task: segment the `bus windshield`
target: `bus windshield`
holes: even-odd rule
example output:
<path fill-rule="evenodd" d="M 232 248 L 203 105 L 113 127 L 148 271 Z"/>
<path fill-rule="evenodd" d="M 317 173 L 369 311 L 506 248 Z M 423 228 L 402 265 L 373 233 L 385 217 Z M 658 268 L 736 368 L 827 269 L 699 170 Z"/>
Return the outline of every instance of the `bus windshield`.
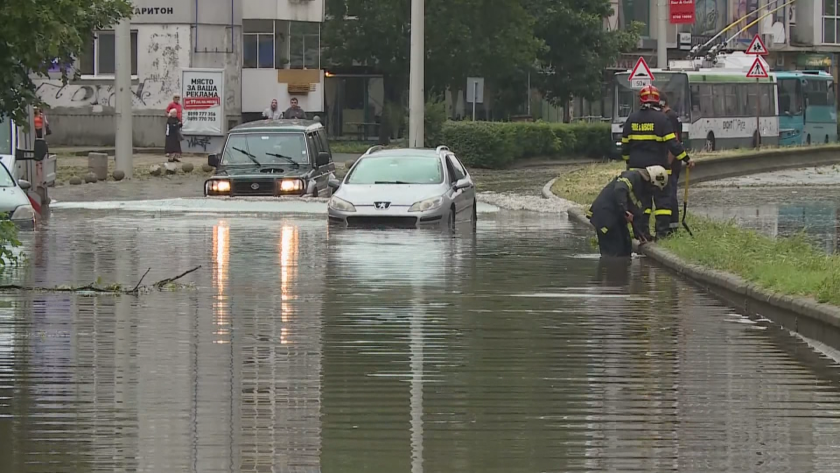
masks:
<path fill-rule="evenodd" d="M 685 124 L 689 122 L 688 87 L 688 78 L 685 73 L 673 72 L 656 72 L 653 85 L 667 94 L 669 105 Z M 617 104 L 614 108 L 614 118 L 623 121 L 633 112 L 640 108 L 638 95 L 639 90 L 631 88 L 628 73 L 620 73 L 615 75 L 616 93 Z"/>

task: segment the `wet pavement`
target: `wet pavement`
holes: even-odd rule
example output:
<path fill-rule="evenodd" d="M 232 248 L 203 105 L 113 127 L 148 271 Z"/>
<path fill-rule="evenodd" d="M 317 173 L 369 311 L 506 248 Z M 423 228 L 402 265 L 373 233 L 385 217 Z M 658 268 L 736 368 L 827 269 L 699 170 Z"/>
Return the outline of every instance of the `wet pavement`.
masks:
<path fill-rule="evenodd" d="M 829 253 L 840 252 L 840 166 L 825 167 L 782 171 L 704 183 L 691 189 L 689 198 L 690 210 L 718 219 L 732 219 L 743 227 L 758 231 L 770 236 L 789 236 L 803 232 L 818 248 Z M 682 200 L 682 188 L 679 195 Z"/>
<path fill-rule="evenodd" d="M 840 459 L 840 366 L 802 341 L 764 321 L 750 321 L 699 290 L 638 257 L 631 262 L 600 262 L 590 243 L 591 234 L 562 216 L 501 210 L 483 206 L 476 232 L 349 230 L 329 228 L 322 212 L 291 209 L 285 213 L 146 212 L 57 208 L 41 231 L 22 235 L 32 265 L 3 279 L 47 286 L 93 282 L 135 284 L 149 267 L 148 283 L 202 265 L 183 281 L 192 287 L 136 297 L 37 293 L 0 293 L 0 469 L 3 473 L 116 471 L 167 472 L 312 471 L 459 472 L 835 472 Z"/>

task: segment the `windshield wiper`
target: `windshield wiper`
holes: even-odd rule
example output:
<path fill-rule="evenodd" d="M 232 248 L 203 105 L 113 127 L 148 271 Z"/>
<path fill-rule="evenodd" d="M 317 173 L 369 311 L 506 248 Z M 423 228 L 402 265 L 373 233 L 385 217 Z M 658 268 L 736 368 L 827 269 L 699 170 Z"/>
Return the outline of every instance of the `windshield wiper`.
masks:
<path fill-rule="evenodd" d="M 411 183 L 403 181 L 375 181 L 374 184 L 411 184 Z"/>
<path fill-rule="evenodd" d="M 255 156 L 247 151 L 241 149 L 236 147 L 232 147 L 232 149 L 233 149 L 244 154 L 256 164 L 261 167 L 261 163 L 257 160 Z"/>
<path fill-rule="evenodd" d="M 285 159 L 290 162 L 290 163 L 295 165 L 295 167 L 300 167 L 300 164 L 290 157 L 274 153 L 265 153 L 266 155 L 283 159 Z"/>

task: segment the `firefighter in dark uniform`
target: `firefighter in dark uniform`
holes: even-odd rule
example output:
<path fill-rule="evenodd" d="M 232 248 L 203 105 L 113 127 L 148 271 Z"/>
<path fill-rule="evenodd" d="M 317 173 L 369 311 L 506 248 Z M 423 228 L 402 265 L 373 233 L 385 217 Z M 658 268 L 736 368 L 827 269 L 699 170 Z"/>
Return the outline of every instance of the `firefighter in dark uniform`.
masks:
<path fill-rule="evenodd" d="M 662 166 L 670 174 L 669 152 L 679 161 L 688 161 L 689 157 L 683 147 L 678 141 L 670 123 L 660 109 L 660 97 L 658 89 L 652 86 L 645 86 L 640 92 L 641 109 L 631 114 L 624 125 L 622 140 L 622 157 L 627 163 L 628 170 L 643 169 L 649 166 Z M 644 208 L 642 217 L 637 222 L 637 227 L 647 240 L 654 240 L 649 234 L 649 219 L 655 204 L 656 232 L 657 236 L 664 236 L 670 233 L 670 227 L 672 211 L 668 189 L 657 189 L 652 196 L 642 202 Z"/>
<path fill-rule="evenodd" d="M 645 169 L 624 171 L 604 188 L 587 211 L 586 215 L 596 230 L 600 252 L 602 256 L 627 257 L 632 255 L 631 227 L 634 221 L 644 215 L 642 202 L 649 200 L 654 190 L 662 190 L 667 186 L 668 178 L 667 171 L 664 167 L 656 165 Z"/>
<path fill-rule="evenodd" d="M 671 177 L 669 181 L 669 189 L 670 200 L 672 205 L 671 209 L 670 232 L 672 233 L 678 231 L 679 227 L 679 218 L 678 183 L 684 160 L 679 160 L 673 159 L 671 163 Z M 678 142 L 682 143 L 682 124 L 677 114 L 670 108 L 666 94 L 660 91 L 660 101 L 661 107 L 673 129 Z M 695 164 L 689 160 L 686 164 L 690 166 Z"/>

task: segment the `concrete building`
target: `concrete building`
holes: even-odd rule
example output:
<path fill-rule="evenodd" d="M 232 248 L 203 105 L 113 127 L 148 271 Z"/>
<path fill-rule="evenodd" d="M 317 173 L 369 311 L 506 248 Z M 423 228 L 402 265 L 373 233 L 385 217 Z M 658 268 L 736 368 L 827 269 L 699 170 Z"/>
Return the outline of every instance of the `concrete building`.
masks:
<path fill-rule="evenodd" d="M 184 68 L 205 68 L 224 69 L 224 93 L 225 125 L 229 128 L 241 121 L 241 104 L 242 0 L 133 0 L 135 11 L 131 20 L 132 80 L 134 115 L 134 146 L 164 146 L 165 109 L 175 93 L 181 91 L 181 75 Z M 36 79 L 39 97 L 49 105 L 48 115 L 53 133 L 50 138 L 51 145 L 112 146 L 115 139 L 114 104 L 115 37 L 113 30 L 98 32 L 73 66 L 83 74 L 81 78 L 63 86 L 57 69 L 48 80 Z M 205 151 L 219 141 L 220 137 L 196 137 L 182 145 Z"/>
<path fill-rule="evenodd" d="M 288 109 L 291 98 L 296 98 L 309 119 L 316 115 L 320 117 L 324 114 L 324 73 L 321 62 L 321 30 L 325 15 L 325 0 L 242 0 L 243 7 L 242 76 L 242 113 L 245 120 L 259 119 L 275 98 L 278 102 L 278 108 L 282 111 Z"/>

